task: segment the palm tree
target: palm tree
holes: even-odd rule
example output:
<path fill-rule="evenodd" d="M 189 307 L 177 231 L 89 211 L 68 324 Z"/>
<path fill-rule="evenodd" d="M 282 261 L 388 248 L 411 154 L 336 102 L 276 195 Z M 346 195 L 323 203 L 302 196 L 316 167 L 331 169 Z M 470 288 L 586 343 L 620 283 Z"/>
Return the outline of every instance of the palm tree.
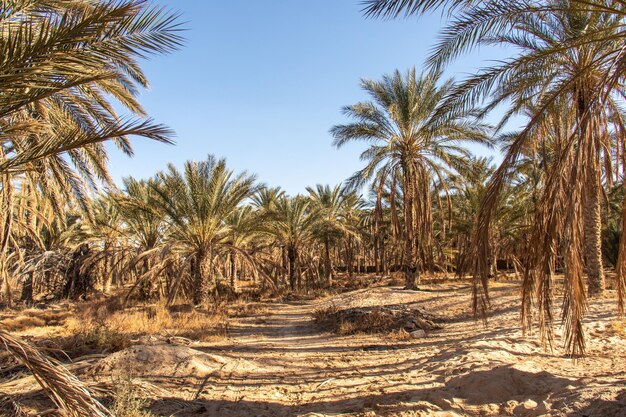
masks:
<path fill-rule="evenodd" d="M 456 251 L 456 260 L 455 267 L 457 275 L 461 276 L 467 272 L 470 256 L 470 239 L 482 197 L 484 193 L 486 183 L 493 172 L 492 158 L 482 158 L 473 157 L 468 162 L 458 173 L 451 175 L 445 179 L 450 193 L 450 198 L 445 207 L 441 207 L 440 217 L 450 219 L 448 231 L 449 243 Z M 446 221 L 442 219 L 440 228 L 445 229 Z M 493 256 L 492 263 L 497 259 Z"/>
<path fill-rule="evenodd" d="M 226 220 L 248 198 L 256 191 L 256 177 L 244 172 L 236 175 L 226 167 L 225 159 L 218 160 L 210 154 L 204 162 L 185 162 L 183 174 L 177 168 L 170 164 L 167 171 L 157 174 L 158 182 L 153 186 L 156 206 L 166 214 L 170 230 L 169 238 L 175 241 L 179 255 L 184 257 L 191 265 L 194 282 L 194 303 L 208 306 L 211 288 L 215 288 L 216 281 L 214 259 L 218 250 L 226 245 L 230 234 L 230 229 Z M 212 275 L 214 280 L 210 281 Z"/>
<path fill-rule="evenodd" d="M 83 252 L 84 256 L 74 259 L 73 272 L 67 281 L 65 295 L 74 297 L 83 295 L 95 285 L 96 275 L 100 275 L 103 291 L 109 292 L 112 280 L 114 266 L 117 257 L 116 248 L 119 248 L 124 237 L 124 230 L 123 220 L 114 194 L 105 194 L 98 197 L 89 205 L 93 206 L 93 216 L 85 220 L 81 217 L 75 225 L 73 236 L 75 243 L 74 253 Z"/>
<path fill-rule="evenodd" d="M 159 183 L 153 178 L 146 180 L 138 180 L 131 177 L 123 179 L 125 192 L 114 195 L 119 214 L 124 225 L 122 232 L 125 239 L 125 249 L 133 252 L 125 267 L 125 271 L 131 269 L 137 264 L 141 265 L 143 283 L 142 290 L 144 296 L 148 295 L 151 284 L 148 279 L 152 277 L 151 272 L 159 271 L 158 278 L 163 274 L 163 265 L 157 265 L 162 259 L 163 252 L 167 252 L 166 248 L 168 232 L 165 213 L 153 204 L 157 196 L 155 190 Z"/>
<path fill-rule="evenodd" d="M 285 197 L 285 192 L 278 187 L 261 187 L 251 198 L 253 206 L 254 206 L 260 211 L 265 214 L 270 213 L 273 211 L 280 200 Z"/>
<path fill-rule="evenodd" d="M 349 211 L 352 207 L 349 205 L 355 201 L 351 198 L 354 193 L 350 192 L 338 184 L 332 188 L 327 185 L 325 186 L 318 184 L 316 188 L 306 187 L 312 202 L 312 209 L 317 211 L 317 221 L 315 231 L 316 237 L 322 242 L 324 249 L 324 277 L 327 285 L 331 287 L 333 272 L 332 263 L 330 253 L 331 249 L 331 245 L 336 243 L 340 238 L 355 234 L 348 219 Z"/>
<path fill-rule="evenodd" d="M 276 235 L 269 232 L 267 226 L 272 222 L 277 205 L 285 196 L 285 192 L 278 187 L 262 187 L 252 196 L 251 203 L 256 209 L 260 218 L 262 231 L 268 232 L 260 235 L 265 239 L 270 252 L 279 252 L 278 257 L 280 260 L 275 264 L 280 266 L 280 275 L 283 285 L 287 287 L 288 276 L 289 272 L 288 265 L 287 249 L 278 239 Z"/>
<path fill-rule="evenodd" d="M 311 209 L 311 200 L 302 196 L 290 197 L 284 196 L 276 201 L 269 220 L 266 225 L 266 232 L 276 238 L 285 250 L 288 269 L 288 277 L 291 290 L 295 291 L 298 283 L 299 283 L 302 253 L 303 248 L 308 244 L 313 242 L 316 224 L 318 220 L 317 212 Z"/>
<path fill-rule="evenodd" d="M 249 251 L 252 247 L 254 242 L 259 239 L 262 229 L 263 216 L 250 205 L 246 205 L 235 210 L 224 220 L 229 229 L 229 236 L 228 241 L 229 249 L 228 251 L 230 267 L 230 282 L 232 290 L 236 290 L 238 277 L 237 272 L 238 263 L 242 266 L 249 265 L 254 272 L 258 268 Z"/>
<path fill-rule="evenodd" d="M 168 52 L 182 44 L 176 15 L 138 0 L 114 2 L 80 0 L 71 2 L 56 0 L 41 2 L 18 0 L 2 8 L 0 23 L 0 49 L 3 59 L 0 66 L 0 129 L 3 133 L 0 139 L 0 181 L 2 185 L 2 218 L 0 222 L 0 277 L 6 285 L 6 259 L 13 218 L 11 202 L 17 175 L 25 174 L 43 195 L 53 199 L 58 211 L 63 201 L 59 196 L 75 198 L 87 209 L 87 188 L 94 188 L 98 181 L 112 184 L 106 168 L 107 154 L 103 141 L 112 141 L 125 153 L 132 155 L 129 136 L 136 135 L 170 143 L 171 133 L 166 127 L 150 122 L 137 99 L 139 88 L 149 84 L 137 60 L 154 54 Z M 115 110 L 111 98 L 140 118 L 134 119 L 120 117 Z"/>
<path fill-rule="evenodd" d="M 420 279 L 417 257 L 430 245 L 432 226 L 432 211 L 430 196 L 434 178 L 441 178 L 451 169 L 462 164 L 471 154 L 461 144 L 471 141 L 487 145 L 487 126 L 473 118 L 474 110 L 460 107 L 442 107 L 443 100 L 453 87 L 451 79 L 440 84 L 440 74 L 435 73 L 416 75 L 414 68 L 403 75 L 398 70 L 391 76 L 384 76 L 381 81 L 363 80 L 361 85 L 373 100 L 345 107 L 343 113 L 357 121 L 344 125 L 337 125 L 331 129 L 335 146 L 340 147 L 351 141 L 365 141 L 371 145 L 360 156 L 368 164 L 354 175 L 349 182 L 357 187 L 377 176 L 377 182 L 384 184 L 387 178 L 402 181 L 405 243 L 403 265 L 405 276 L 405 288 L 416 290 Z"/>

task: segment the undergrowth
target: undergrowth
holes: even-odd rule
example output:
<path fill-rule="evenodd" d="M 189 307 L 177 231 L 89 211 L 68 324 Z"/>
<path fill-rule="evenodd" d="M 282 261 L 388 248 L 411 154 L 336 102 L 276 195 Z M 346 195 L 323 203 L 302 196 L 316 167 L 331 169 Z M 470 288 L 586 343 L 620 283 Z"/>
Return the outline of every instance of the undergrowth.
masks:
<path fill-rule="evenodd" d="M 115 381 L 113 392 L 113 401 L 110 410 L 116 417 L 157 417 L 147 409 L 150 402 L 141 388 L 135 384 L 130 376 L 124 376 Z"/>

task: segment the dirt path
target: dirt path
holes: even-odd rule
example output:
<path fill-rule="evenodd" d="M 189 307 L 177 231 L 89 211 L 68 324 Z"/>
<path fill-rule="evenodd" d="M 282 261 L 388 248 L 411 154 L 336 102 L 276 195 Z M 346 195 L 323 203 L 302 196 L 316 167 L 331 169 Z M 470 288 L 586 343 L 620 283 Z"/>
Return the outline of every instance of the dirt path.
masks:
<path fill-rule="evenodd" d="M 155 400 L 152 410 L 162 415 L 191 416 L 455 416 L 473 415 L 566 416 L 626 416 L 626 351 L 623 337 L 602 330 L 594 339 L 594 329 L 603 330 L 612 324 L 612 300 L 602 300 L 592 305 L 589 326 L 592 330 L 589 357 L 577 363 L 556 353 L 545 352 L 535 337 L 523 337 L 519 329 L 518 295 L 513 285 L 504 284 L 495 289 L 495 314 L 488 329 L 476 325 L 467 315 L 467 292 L 460 293 L 454 286 L 433 288 L 432 292 L 408 292 L 395 288 L 378 288 L 346 294 L 332 299 L 305 303 L 268 305 L 269 313 L 239 320 L 231 326 L 229 338 L 223 342 L 195 347 L 199 351 L 217 355 L 237 365 L 194 384 L 173 378 L 153 381 L 172 393 L 172 397 Z M 366 335 L 340 336 L 319 332 L 312 322 L 311 315 L 314 310 L 331 302 L 341 306 L 412 303 L 447 317 L 450 321 L 445 329 L 418 340 L 393 340 L 385 336 Z"/>
<path fill-rule="evenodd" d="M 230 319 L 228 337 L 220 341 L 191 343 L 188 347 L 163 336 L 144 338 L 129 348 L 109 355 L 96 355 L 89 360 L 82 358 L 67 366 L 88 384 L 114 389 L 123 374 L 144 391 L 152 413 L 159 416 L 272 417 L 302 416 L 413 417 L 503 416 L 626 417 L 626 321 L 616 320 L 614 291 L 602 300 L 591 300 L 585 326 L 588 336 L 588 357 L 575 362 L 562 354 L 562 338 L 558 330 L 554 352 L 545 351 L 537 336 L 522 336 L 519 314 L 519 282 L 494 283 L 492 290 L 492 314 L 487 328 L 474 321 L 469 312 L 469 293 L 466 282 L 426 286 L 424 291 L 405 291 L 396 287 L 377 287 L 308 302 L 260 305 L 255 315 Z M 413 305 L 445 319 L 444 328 L 417 339 L 401 340 L 384 335 L 339 336 L 321 331 L 312 320 L 314 310 L 332 305 L 340 308 L 391 305 Z M 4 383 L 5 392 L 21 395 L 34 408 L 48 404 L 31 376 Z M 30 330 L 44 339 L 53 328 L 34 327 Z"/>

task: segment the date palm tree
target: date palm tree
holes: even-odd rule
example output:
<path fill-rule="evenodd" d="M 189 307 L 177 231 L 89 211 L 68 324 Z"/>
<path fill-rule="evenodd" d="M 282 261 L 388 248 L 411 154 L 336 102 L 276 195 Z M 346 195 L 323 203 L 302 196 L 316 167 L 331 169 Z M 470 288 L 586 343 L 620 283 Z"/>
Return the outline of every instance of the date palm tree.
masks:
<path fill-rule="evenodd" d="M 58 210 L 68 198 L 75 199 L 86 209 L 88 188 L 94 188 L 98 182 L 112 183 L 107 170 L 107 152 L 103 142 L 112 140 L 124 153 L 133 154 L 129 136 L 136 135 L 164 142 L 171 142 L 171 130 L 149 120 L 137 99 L 140 88 L 149 84 L 137 60 L 173 50 L 182 43 L 177 15 L 140 0 L 125 0 L 117 2 L 78 0 L 69 2 L 60 0 L 41 2 L 18 0 L 3 4 L 0 8 L 0 87 L 0 179 L 2 186 L 2 218 L 0 222 L 0 275 L 6 279 L 6 259 L 13 218 L 12 205 L 16 176 L 26 175 L 41 194 L 52 199 Z M 118 115 L 113 100 L 137 117 L 131 118 Z"/>
<path fill-rule="evenodd" d="M 306 187 L 312 202 L 311 208 L 317 212 L 317 221 L 315 231 L 316 237 L 322 242 L 324 251 L 324 277 L 327 285 L 332 286 L 333 270 L 332 262 L 330 254 L 331 250 L 331 245 L 336 244 L 340 238 L 357 235 L 349 221 L 351 205 L 354 201 L 352 197 L 353 192 L 351 192 L 340 185 L 332 187 L 319 184 L 314 188 Z"/>
<path fill-rule="evenodd" d="M 276 201 L 272 210 L 269 218 L 265 227 L 266 232 L 272 236 L 279 242 L 285 251 L 289 283 L 291 290 L 295 291 L 299 282 L 302 257 L 302 252 L 307 244 L 313 243 L 318 219 L 317 212 L 311 208 L 311 200 L 303 196 L 299 196 L 293 197 L 283 196 Z"/>
<path fill-rule="evenodd" d="M 165 213 L 153 204 L 156 197 L 155 189 L 158 185 L 157 179 L 152 178 L 145 180 L 140 180 L 130 177 L 124 179 L 124 193 L 118 193 L 114 194 L 118 212 L 123 224 L 122 233 L 124 237 L 124 251 L 128 253 L 124 267 L 125 272 L 140 265 L 141 275 L 139 279 L 143 297 L 148 296 L 153 285 L 153 279 L 162 279 L 164 269 L 174 260 L 163 255 L 167 254 L 169 249 L 167 240 L 168 231 Z M 105 292 L 110 283 L 109 279 L 105 284 Z"/>
<path fill-rule="evenodd" d="M 403 74 L 397 71 L 379 81 L 363 80 L 360 84 L 373 100 L 345 107 L 342 112 L 356 122 L 336 126 L 331 129 L 335 146 L 340 147 L 352 141 L 364 141 L 370 145 L 360 156 L 368 164 L 350 179 L 350 185 L 359 186 L 375 177 L 382 184 L 391 177 L 401 180 L 403 190 L 404 248 L 403 266 L 406 289 L 417 289 L 420 277 L 417 261 L 420 252 L 425 250 L 431 239 L 432 223 L 431 190 L 434 180 L 440 178 L 470 157 L 469 151 L 461 145 L 470 142 L 488 144 L 487 134 L 488 127 L 473 117 L 475 110 L 466 108 L 442 106 L 444 99 L 454 86 L 452 80 L 442 81 L 439 73 L 426 73 L 418 75 L 413 69 Z"/>
<path fill-rule="evenodd" d="M 232 212 L 225 220 L 229 229 L 228 246 L 227 250 L 230 267 L 230 284 L 232 289 L 236 291 L 238 276 L 238 265 L 242 270 L 245 265 L 249 266 L 251 271 L 258 272 L 258 267 L 256 262 L 250 252 L 253 247 L 253 243 L 259 239 L 261 235 L 264 218 L 260 212 L 251 205 L 246 205 Z"/>
<path fill-rule="evenodd" d="M 131 152 L 127 136 L 135 134 L 160 140 L 168 141 L 168 129 L 148 121 L 119 118 L 111 102 L 112 97 L 134 114 L 142 117 L 146 114 L 137 100 L 138 88 L 148 86 L 148 81 L 139 64 L 137 59 L 170 51 L 181 44 L 177 15 L 139 0 L 125 0 L 118 2 L 77 0 L 72 2 L 57 0 L 42 2 L 18 0 L 2 8 L 0 23 L 0 49 L 3 59 L 0 65 L 0 123 L 2 127 L 0 172 L 13 172 L 28 169 L 32 163 L 54 155 L 69 153 L 74 162 L 103 149 L 98 147 L 72 154 L 73 150 L 79 150 L 106 140 L 113 140 L 124 152 Z"/>
<path fill-rule="evenodd" d="M 157 174 L 158 181 L 153 187 L 155 195 L 154 204 L 166 214 L 169 225 L 169 236 L 176 244 L 178 254 L 191 262 L 192 276 L 194 280 L 194 303 L 208 307 L 211 291 L 215 286 L 216 281 L 214 259 L 218 251 L 228 244 L 230 229 L 226 220 L 247 199 L 256 191 L 256 176 L 245 173 L 236 174 L 227 168 L 225 159 L 217 159 L 210 155 L 205 161 L 195 162 L 186 162 L 182 172 L 170 164 L 167 171 Z"/>

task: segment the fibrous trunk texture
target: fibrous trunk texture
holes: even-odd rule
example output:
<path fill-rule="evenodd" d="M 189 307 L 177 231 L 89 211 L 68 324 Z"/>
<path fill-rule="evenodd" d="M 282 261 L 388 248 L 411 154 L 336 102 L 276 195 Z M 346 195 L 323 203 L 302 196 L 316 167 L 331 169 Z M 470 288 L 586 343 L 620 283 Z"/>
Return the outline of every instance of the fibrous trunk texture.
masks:
<path fill-rule="evenodd" d="M 297 252 L 294 247 L 288 247 L 287 254 L 289 266 L 289 282 L 291 290 L 294 291 L 296 287 L 296 281 L 297 277 L 296 272 L 296 262 Z"/>
<path fill-rule="evenodd" d="M 598 181 L 592 177 L 587 180 L 584 202 L 584 226 L 585 232 L 584 243 L 588 280 L 588 291 L 591 296 L 601 295 L 605 289 L 605 279 L 603 267 L 602 253 L 601 234 L 602 225 L 601 220 L 600 193 Z"/>
<path fill-rule="evenodd" d="M 411 173 L 405 169 L 404 204 L 405 236 L 405 248 L 403 268 L 405 276 L 405 289 L 414 290 L 418 288 L 419 272 L 416 263 L 415 238 L 414 204 L 414 184 L 411 180 Z"/>
<path fill-rule="evenodd" d="M 193 265 L 194 273 L 195 289 L 193 298 L 194 304 L 203 306 L 208 308 L 210 301 L 210 292 L 211 288 L 209 277 L 210 276 L 209 253 L 205 250 L 201 250 L 197 252 L 196 260 Z"/>

